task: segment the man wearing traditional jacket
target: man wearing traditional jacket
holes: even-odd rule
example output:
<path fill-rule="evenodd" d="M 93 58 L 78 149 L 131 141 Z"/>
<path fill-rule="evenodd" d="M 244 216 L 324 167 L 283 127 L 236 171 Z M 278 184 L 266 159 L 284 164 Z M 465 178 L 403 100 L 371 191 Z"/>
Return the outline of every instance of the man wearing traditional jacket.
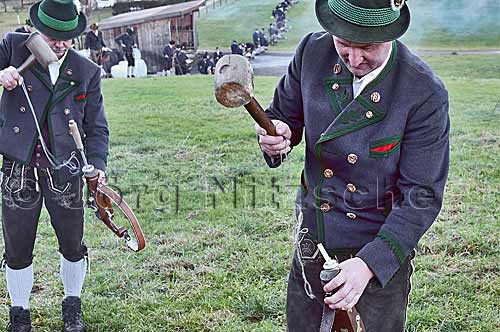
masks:
<path fill-rule="evenodd" d="M 86 18 L 71 0 L 45 0 L 30 7 L 31 21 L 54 52 L 59 60 L 45 69 L 37 63 L 24 73 L 22 79 L 16 70 L 31 54 L 24 44 L 29 35 L 13 33 L 6 36 L 0 44 L 0 83 L 4 88 L 0 104 L 0 152 L 3 156 L 1 184 L 2 194 L 2 218 L 5 254 L 7 286 L 11 302 L 9 332 L 26 332 L 32 330 L 29 309 L 29 298 L 33 283 L 33 251 L 38 221 L 43 202 L 49 212 L 51 223 L 57 236 L 61 258 L 61 277 L 64 288 L 62 309 L 65 332 L 83 332 L 85 328 L 82 318 L 80 297 L 86 270 L 85 257 L 88 251 L 83 241 L 83 208 L 82 193 L 83 181 L 79 172 L 82 164 L 73 139 L 69 133 L 68 122 L 74 119 L 82 136 L 89 162 L 99 169 L 103 179 L 108 152 L 108 127 L 105 115 L 101 91 L 100 68 L 90 60 L 81 56 L 71 48 L 71 40 L 81 34 L 86 26 Z M 22 88 L 23 84 L 33 104 L 36 122 Z"/>
<path fill-rule="evenodd" d="M 102 61 L 103 51 L 107 48 L 104 42 L 102 32 L 98 30 L 98 25 L 94 22 L 90 27 L 90 31 L 86 33 L 85 42 L 85 49 L 88 49 L 90 53 L 90 59 L 98 65 L 102 65 Z"/>
<path fill-rule="evenodd" d="M 418 241 L 433 223 L 441 208 L 449 161 L 449 135 L 448 94 L 443 84 L 426 64 L 397 39 L 405 33 L 410 23 L 409 9 L 403 0 L 316 0 L 316 16 L 326 31 L 307 35 L 300 44 L 285 76 L 280 80 L 267 113 L 276 125 L 278 137 L 268 136 L 262 128 L 256 127 L 261 148 L 270 167 L 278 167 L 286 154 L 304 138 L 306 143 L 302 186 L 297 195 L 297 213 L 302 221 L 288 283 L 287 313 L 288 332 L 319 331 L 324 305 L 336 310 L 356 308 L 368 332 L 404 332 L 413 259 Z M 318 253 L 317 243 L 323 243 L 330 255 L 340 259 L 340 274 L 323 287 L 318 279 L 324 260 Z M 339 288 L 332 296 L 324 294 Z"/>

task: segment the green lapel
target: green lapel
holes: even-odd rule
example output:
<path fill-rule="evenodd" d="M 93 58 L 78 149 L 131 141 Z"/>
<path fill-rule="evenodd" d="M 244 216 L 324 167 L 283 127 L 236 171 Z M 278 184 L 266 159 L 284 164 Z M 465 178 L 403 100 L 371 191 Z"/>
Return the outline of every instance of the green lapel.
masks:
<path fill-rule="evenodd" d="M 345 85 L 349 84 L 352 85 L 352 77 L 350 82 L 345 78 L 337 78 L 335 83 L 339 84 L 339 88 L 330 94 L 332 103 L 336 109 L 340 111 L 337 116 L 317 142 L 314 151 L 318 152 L 318 145 L 324 142 L 350 133 L 380 121 L 385 117 L 386 109 L 377 105 L 377 101 L 371 101 L 372 94 L 377 92 L 373 90 L 388 74 L 394 66 L 397 54 L 397 47 L 395 41 L 392 45 L 392 51 L 391 56 L 384 70 L 378 75 L 376 79 L 366 86 L 363 93 L 353 100 L 346 99 L 352 95 L 352 86 L 349 90 Z M 330 78 L 324 81 L 330 80 L 328 82 L 334 82 L 334 78 Z"/>
<path fill-rule="evenodd" d="M 71 65 L 74 51 L 70 49 L 65 59 L 60 68 L 59 75 L 58 79 L 54 87 L 53 92 L 50 109 L 56 105 L 56 104 L 62 100 L 79 86 L 80 82 L 75 80 L 71 75 L 68 75 L 68 71 L 72 73 L 72 69 L 67 67 Z"/>
<path fill-rule="evenodd" d="M 349 103 L 353 98 L 353 91 L 352 87 L 353 77 L 352 73 L 349 71 L 339 56 L 337 63 L 334 66 L 334 76 L 326 77 L 323 82 L 324 88 L 326 92 L 330 99 L 330 103 L 334 112 L 335 116 L 338 116 L 341 112 Z M 335 69 L 336 68 L 341 71 L 336 73 Z"/>
<path fill-rule="evenodd" d="M 38 62 L 35 65 L 31 66 L 30 70 L 35 76 L 38 80 L 40 80 L 47 89 L 52 92 L 53 90 L 53 86 L 51 82 L 50 75 L 48 69 L 44 69 Z"/>

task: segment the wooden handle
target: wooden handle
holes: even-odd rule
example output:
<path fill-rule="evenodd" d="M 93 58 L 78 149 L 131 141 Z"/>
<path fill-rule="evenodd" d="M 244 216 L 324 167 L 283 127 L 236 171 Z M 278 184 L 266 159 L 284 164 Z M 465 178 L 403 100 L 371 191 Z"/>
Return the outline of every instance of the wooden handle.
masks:
<path fill-rule="evenodd" d="M 76 123 L 74 120 L 70 120 L 68 125 L 70 130 L 70 134 L 72 135 L 78 150 L 83 150 L 83 145 L 82 143 L 80 134 Z"/>
<path fill-rule="evenodd" d="M 267 134 L 273 136 L 277 136 L 275 127 L 271 120 L 267 116 L 262 108 L 255 98 L 252 97 L 251 101 L 245 105 L 245 107 L 252 117 L 259 125 L 261 127 L 266 130 Z"/>
<path fill-rule="evenodd" d="M 32 53 L 23 63 L 20 67 L 17 68 L 18 73 L 21 74 L 32 65 L 36 63 L 36 58 Z"/>

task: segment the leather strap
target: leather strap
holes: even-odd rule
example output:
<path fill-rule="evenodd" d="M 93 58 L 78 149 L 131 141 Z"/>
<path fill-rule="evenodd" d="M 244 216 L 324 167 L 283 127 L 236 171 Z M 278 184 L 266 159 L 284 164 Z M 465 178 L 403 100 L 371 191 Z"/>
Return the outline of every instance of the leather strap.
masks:
<path fill-rule="evenodd" d="M 97 188 L 97 192 L 107 197 L 113 201 L 118 207 L 128 220 L 134 234 L 135 238 L 128 238 L 128 232 L 122 226 L 118 229 L 124 229 L 125 234 L 117 234 L 118 236 L 123 237 L 127 240 L 127 244 L 129 248 L 136 252 L 142 250 L 145 246 L 145 239 L 138 221 L 134 213 L 125 201 L 121 197 L 121 196 L 107 186 L 102 184 L 98 184 Z M 110 221 L 112 222 L 113 213 L 111 209 L 111 216 Z"/>
<path fill-rule="evenodd" d="M 323 307 L 323 311 L 321 323 L 320 327 L 319 332 L 332 332 L 332 330 L 335 319 L 336 310 L 332 309 L 327 305 L 325 304 Z"/>

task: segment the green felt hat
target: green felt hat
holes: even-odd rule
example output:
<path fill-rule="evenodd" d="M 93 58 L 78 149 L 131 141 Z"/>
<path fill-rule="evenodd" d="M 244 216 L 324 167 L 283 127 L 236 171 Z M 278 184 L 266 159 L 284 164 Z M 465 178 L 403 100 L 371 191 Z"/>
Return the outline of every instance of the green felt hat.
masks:
<path fill-rule="evenodd" d="M 73 0 L 43 0 L 35 4 L 30 7 L 29 14 L 31 20 L 35 28 L 41 33 L 49 37 L 59 40 L 69 40 L 81 34 L 86 29 L 87 21 L 85 15 L 78 10 Z"/>
<path fill-rule="evenodd" d="M 316 0 L 316 15 L 323 28 L 330 33 L 338 37 L 354 42 L 362 43 L 385 42 L 394 40 L 402 36 L 409 27 L 410 19 L 409 9 L 404 0 Z"/>

